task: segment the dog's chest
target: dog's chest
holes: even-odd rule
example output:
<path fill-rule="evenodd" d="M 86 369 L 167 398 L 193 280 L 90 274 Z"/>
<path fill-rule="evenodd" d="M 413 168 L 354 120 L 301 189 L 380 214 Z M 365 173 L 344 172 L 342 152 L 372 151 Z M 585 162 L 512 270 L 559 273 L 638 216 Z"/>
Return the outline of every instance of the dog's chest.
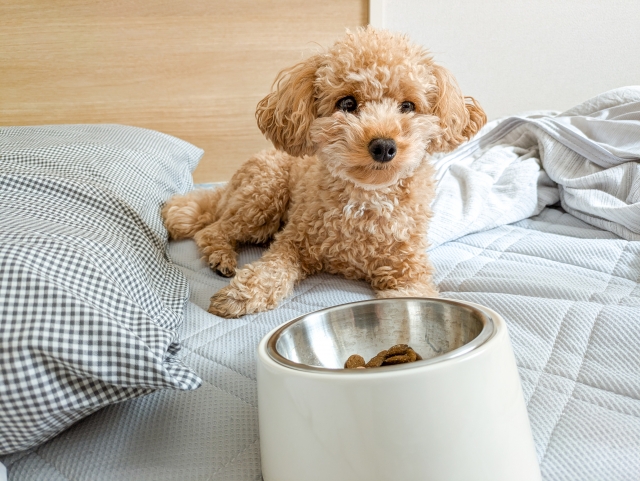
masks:
<path fill-rule="evenodd" d="M 312 250 L 320 257 L 328 270 L 342 272 L 346 269 L 354 269 L 362 273 L 367 272 L 372 264 L 378 264 L 386 258 L 411 250 L 412 244 L 416 244 L 417 221 L 409 210 L 404 209 L 392 200 L 385 200 L 374 203 L 350 202 L 322 208 L 312 229 L 309 239 L 313 246 Z"/>

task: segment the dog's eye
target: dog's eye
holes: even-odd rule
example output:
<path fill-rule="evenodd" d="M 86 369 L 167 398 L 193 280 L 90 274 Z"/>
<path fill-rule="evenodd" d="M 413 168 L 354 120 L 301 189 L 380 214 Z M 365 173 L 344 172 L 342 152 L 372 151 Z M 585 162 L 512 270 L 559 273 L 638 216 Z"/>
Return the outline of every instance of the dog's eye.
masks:
<path fill-rule="evenodd" d="M 406 113 L 413 112 L 415 109 L 415 104 L 409 101 L 405 101 L 400 104 L 400 110 L 402 113 Z"/>
<path fill-rule="evenodd" d="M 336 106 L 337 109 L 347 112 L 353 112 L 357 109 L 358 105 L 356 99 L 352 96 L 347 96 L 337 101 Z"/>

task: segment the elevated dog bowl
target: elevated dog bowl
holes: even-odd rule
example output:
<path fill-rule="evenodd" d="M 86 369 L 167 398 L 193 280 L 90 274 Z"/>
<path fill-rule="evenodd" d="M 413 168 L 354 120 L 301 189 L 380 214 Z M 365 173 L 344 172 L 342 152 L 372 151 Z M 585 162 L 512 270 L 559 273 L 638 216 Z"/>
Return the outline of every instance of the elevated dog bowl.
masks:
<path fill-rule="evenodd" d="M 540 476 L 525 405 L 504 319 L 492 310 L 472 303 L 440 299 L 402 298 L 366 301 L 338 306 L 301 316 L 272 331 L 261 342 L 258 348 L 258 391 L 263 478 L 267 481 L 369 481 L 407 479 L 513 481 L 539 480 Z M 367 369 L 342 369 L 350 354 L 360 354 L 367 360 L 382 350 L 400 343 L 409 344 L 424 360 L 411 363 Z"/>
<path fill-rule="evenodd" d="M 368 301 L 335 307 L 308 314 L 286 324 L 270 336 L 267 346 L 267 351 L 271 359 L 285 366 L 311 372 L 320 372 L 338 369 L 344 374 L 367 374 L 379 372 L 373 370 L 359 371 L 342 369 L 347 358 L 356 352 L 368 360 L 379 352 L 399 343 L 408 344 L 424 358 L 420 365 L 447 360 L 473 350 L 488 340 L 494 332 L 493 320 L 480 310 L 462 303 L 451 301 L 444 302 L 422 299 Z M 384 369 L 412 369 L 414 364 L 401 364 L 393 366 L 385 366 Z"/>

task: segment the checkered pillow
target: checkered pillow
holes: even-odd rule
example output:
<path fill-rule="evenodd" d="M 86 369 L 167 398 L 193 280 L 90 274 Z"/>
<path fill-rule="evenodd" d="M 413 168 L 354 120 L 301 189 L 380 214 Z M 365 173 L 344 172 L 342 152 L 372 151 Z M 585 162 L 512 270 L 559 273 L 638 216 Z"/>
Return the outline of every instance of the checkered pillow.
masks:
<path fill-rule="evenodd" d="M 17 127 L 0 128 L 0 455 L 23 450 L 47 440 L 76 421 L 106 405 L 149 393 L 159 388 L 196 389 L 202 382 L 177 356 L 180 347 L 176 329 L 182 321 L 184 306 L 188 298 L 188 284 L 180 271 L 165 256 L 167 237 L 160 215 L 161 204 L 173 194 L 191 189 L 191 173 L 203 151 L 181 140 L 154 131 L 115 125 L 77 125 L 71 126 Z"/>

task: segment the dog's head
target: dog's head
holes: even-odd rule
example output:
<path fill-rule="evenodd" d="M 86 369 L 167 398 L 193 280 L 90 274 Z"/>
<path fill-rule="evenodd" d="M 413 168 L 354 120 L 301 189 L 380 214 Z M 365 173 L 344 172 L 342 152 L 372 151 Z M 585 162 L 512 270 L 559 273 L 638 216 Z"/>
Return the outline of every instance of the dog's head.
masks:
<path fill-rule="evenodd" d="M 368 27 L 349 34 L 328 50 L 281 72 L 275 81 L 273 91 L 258 104 L 256 116 L 260 129 L 275 146 L 295 156 L 316 155 L 325 163 L 333 174 L 369 189 L 391 185 L 410 175 L 429 153 L 449 151 L 474 135 L 486 122 L 485 113 L 473 98 L 463 96 L 454 78 L 443 68 L 433 63 L 431 56 L 422 48 L 409 42 L 407 37 Z"/>

